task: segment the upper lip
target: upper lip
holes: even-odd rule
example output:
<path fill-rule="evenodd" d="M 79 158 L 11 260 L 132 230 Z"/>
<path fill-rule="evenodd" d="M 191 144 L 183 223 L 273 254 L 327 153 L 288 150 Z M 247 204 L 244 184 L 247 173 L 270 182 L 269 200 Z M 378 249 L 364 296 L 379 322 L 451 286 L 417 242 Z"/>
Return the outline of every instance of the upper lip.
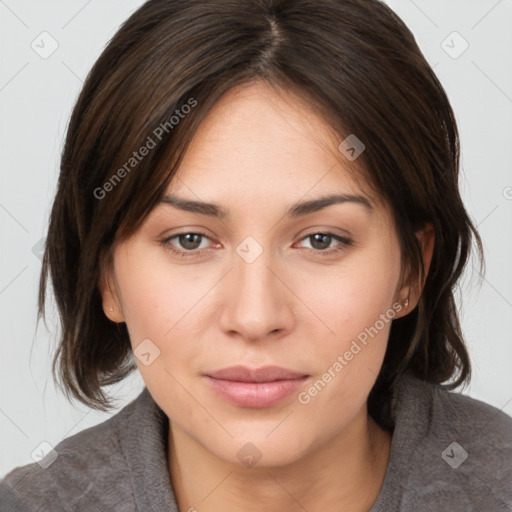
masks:
<path fill-rule="evenodd" d="M 242 366 L 233 366 L 205 374 L 208 376 L 217 379 L 242 382 L 270 382 L 278 380 L 286 380 L 302 378 L 307 376 L 307 374 L 290 370 L 282 367 L 274 366 L 267 366 L 253 369 Z"/>

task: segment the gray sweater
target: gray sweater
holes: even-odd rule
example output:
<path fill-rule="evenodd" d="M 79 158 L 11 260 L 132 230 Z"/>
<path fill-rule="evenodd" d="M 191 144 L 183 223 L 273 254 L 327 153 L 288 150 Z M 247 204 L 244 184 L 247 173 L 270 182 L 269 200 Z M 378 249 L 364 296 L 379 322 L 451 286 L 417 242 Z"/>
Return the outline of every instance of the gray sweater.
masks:
<path fill-rule="evenodd" d="M 370 512 L 408 511 L 413 512 L 491 512 L 512 511 L 512 419 L 491 406 L 458 393 L 450 392 L 406 375 L 400 382 L 392 411 L 395 424 L 387 473 L 380 493 Z M 76 512 L 178 512 L 166 463 L 168 420 L 145 388 L 137 398 L 105 422 L 65 439 L 56 446 L 57 458 L 44 468 L 51 459 L 13 469 L 0 483 L 0 512 Z"/>

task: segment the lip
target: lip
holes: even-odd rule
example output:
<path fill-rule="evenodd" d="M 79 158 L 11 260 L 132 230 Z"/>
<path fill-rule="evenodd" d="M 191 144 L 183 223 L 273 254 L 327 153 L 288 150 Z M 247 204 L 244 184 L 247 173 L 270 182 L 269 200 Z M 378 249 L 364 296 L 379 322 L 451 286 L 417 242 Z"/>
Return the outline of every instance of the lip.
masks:
<path fill-rule="evenodd" d="M 235 366 L 204 374 L 204 376 L 211 387 L 222 397 L 232 403 L 241 407 L 258 408 L 270 407 L 280 402 L 298 390 L 309 377 L 309 375 L 277 366 L 269 366 L 253 369 L 242 366 Z"/>

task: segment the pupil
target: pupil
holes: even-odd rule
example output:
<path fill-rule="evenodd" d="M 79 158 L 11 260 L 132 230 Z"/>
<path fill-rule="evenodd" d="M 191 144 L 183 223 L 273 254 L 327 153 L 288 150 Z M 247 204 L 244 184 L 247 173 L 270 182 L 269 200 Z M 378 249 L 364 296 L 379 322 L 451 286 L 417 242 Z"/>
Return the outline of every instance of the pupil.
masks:
<path fill-rule="evenodd" d="M 314 248 L 319 249 L 324 249 L 328 248 L 330 244 L 331 238 L 329 235 L 321 234 L 317 234 L 313 235 L 313 242 L 312 244 Z M 316 242 L 320 242 L 319 246 L 315 246 Z"/>
<path fill-rule="evenodd" d="M 188 234 L 180 235 L 179 241 L 180 241 L 181 246 L 187 249 L 193 249 L 197 248 L 197 241 L 202 236 L 197 234 L 191 233 Z"/>

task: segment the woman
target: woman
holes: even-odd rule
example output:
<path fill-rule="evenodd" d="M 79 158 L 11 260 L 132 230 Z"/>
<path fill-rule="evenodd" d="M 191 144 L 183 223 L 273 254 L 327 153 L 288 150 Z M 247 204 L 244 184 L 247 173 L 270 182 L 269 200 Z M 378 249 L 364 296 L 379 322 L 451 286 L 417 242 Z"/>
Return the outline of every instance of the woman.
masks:
<path fill-rule="evenodd" d="M 488 405 L 450 391 L 470 379 L 470 366 L 452 292 L 468 259 L 473 238 L 481 252 L 480 238 L 461 201 L 458 188 L 459 151 L 456 124 L 447 96 L 417 46 L 411 33 L 390 9 L 376 0 L 260 0 L 247 1 L 149 0 L 122 26 L 92 69 L 73 112 L 64 148 L 59 184 L 51 216 L 41 278 L 39 314 L 44 315 L 49 276 L 62 320 L 62 339 L 54 362 L 67 394 L 92 407 L 107 411 L 110 403 L 101 387 L 118 382 L 138 367 L 146 386 L 140 396 L 109 420 L 62 441 L 41 462 L 14 469 L 1 483 L 0 502 L 5 510 L 275 511 L 509 510 L 512 505 L 512 419 Z"/>

